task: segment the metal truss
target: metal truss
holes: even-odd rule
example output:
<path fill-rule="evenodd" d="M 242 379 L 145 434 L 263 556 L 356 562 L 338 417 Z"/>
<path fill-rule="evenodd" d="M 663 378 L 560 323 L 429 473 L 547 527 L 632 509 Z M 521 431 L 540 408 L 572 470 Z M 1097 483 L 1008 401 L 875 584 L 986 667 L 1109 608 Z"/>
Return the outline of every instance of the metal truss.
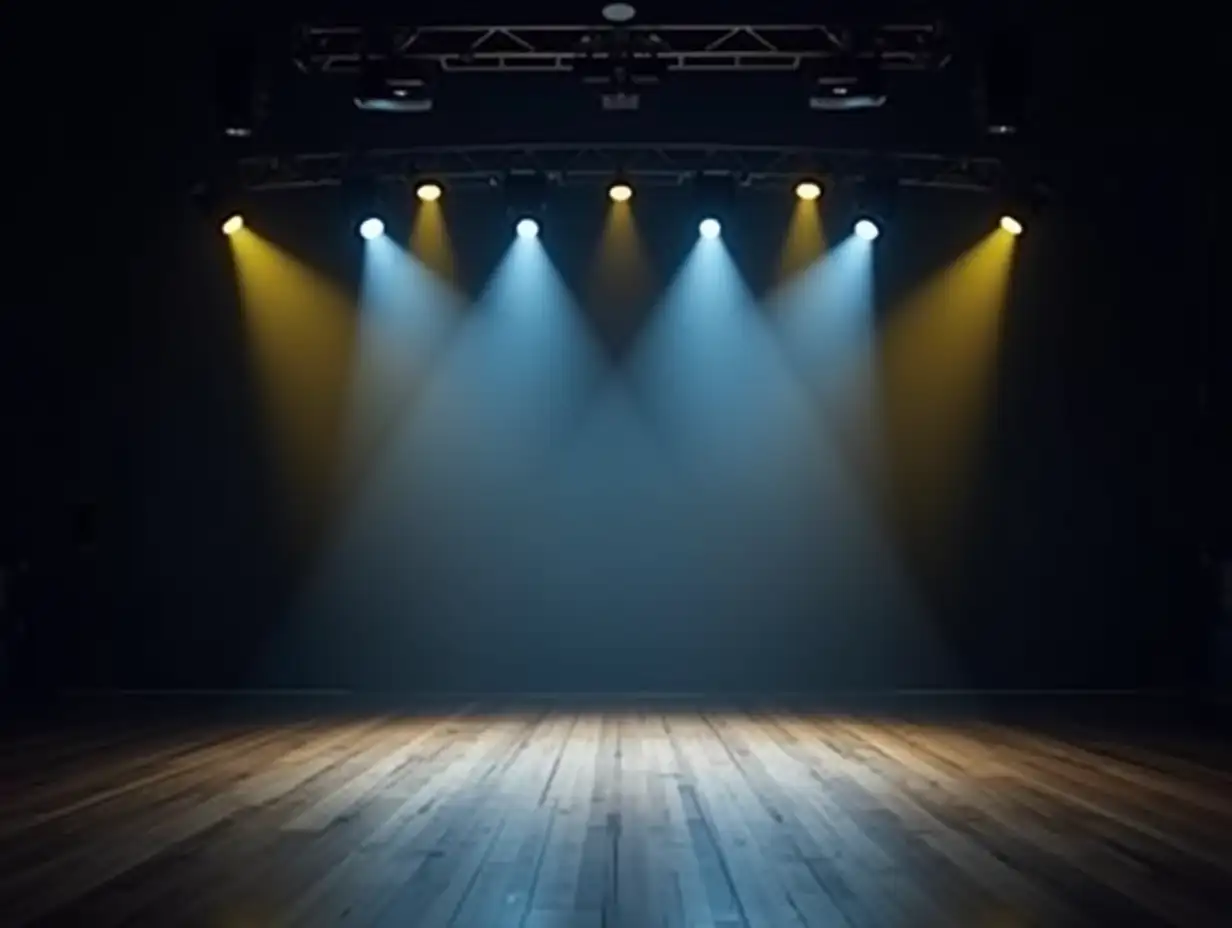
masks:
<path fill-rule="evenodd" d="M 579 61 L 615 58 L 652 60 L 669 71 L 795 71 L 808 61 L 855 54 L 888 70 L 924 71 L 945 67 L 952 54 L 944 25 L 924 20 L 876 25 L 863 31 L 855 46 L 843 24 L 773 25 L 478 25 L 396 26 L 374 31 L 359 25 L 304 25 L 297 27 L 293 60 L 302 72 L 314 74 L 355 74 L 362 59 L 393 59 L 434 64 L 445 72 L 534 72 L 571 71 Z"/>
<path fill-rule="evenodd" d="M 254 191 L 334 186 L 353 175 L 395 181 L 428 176 L 456 187 L 497 185 L 509 172 L 537 172 L 561 186 L 603 183 L 618 174 L 649 186 L 680 186 L 699 174 L 728 174 L 747 187 L 779 186 L 803 175 L 827 177 L 834 181 L 895 180 L 902 185 L 981 191 L 996 189 L 1002 179 L 1003 167 L 999 159 L 926 153 L 887 153 L 859 150 L 794 147 L 711 145 L 592 145 L 526 144 L 388 149 L 359 152 L 334 152 L 246 157 L 237 161 L 239 187 Z"/>

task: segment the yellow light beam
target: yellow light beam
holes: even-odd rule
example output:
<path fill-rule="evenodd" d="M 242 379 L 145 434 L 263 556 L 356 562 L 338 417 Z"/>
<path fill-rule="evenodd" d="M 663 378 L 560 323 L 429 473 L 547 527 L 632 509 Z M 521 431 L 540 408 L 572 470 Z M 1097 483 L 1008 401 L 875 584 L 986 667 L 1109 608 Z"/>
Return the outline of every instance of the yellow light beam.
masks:
<path fill-rule="evenodd" d="M 812 265 L 822 256 L 826 249 L 821 212 L 820 200 L 797 198 L 781 249 L 777 280 L 779 284 L 785 283 Z"/>
<path fill-rule="evenodd" d="M 630 200 L 610 201 L 599 246 L 595 256 L 593 272 L 593 282 L 598 292 L 596 296 L 601 302 L 610 300 L 619 303 L 636 302 L 650 293 L 654 285 L 654 273 L 646 256 L 633 212 Z"/>
<path fill-rule="evenodd" d="M 439 196 L 430 200 L 420 200 L 412 225 L 410 251 L 444 280 L 456 284 L 456 262 L 443 211 Z"/>
<path fill-rule="evenodd" d="M 246 227 L 230 237 L 250 349 L 286 490 L 290 528 L 296 538 L 313 539 L 331 515 L 342 460 L 355 328 L 353 302 L 332 283 Z"/>
<path fill-rule="evenodd" d="M 983 428 L 993 392 L 1000 330 L 1013 258 L 1014 236 L 998 228 L 928 282 L 887 319 L 879 347 L 879 398 L 887 459 L 885 463 L 890 509 L 911 552 L 925 569 L 944 568 L 952 552 L 955 534 L 966 512 L 967 493 L 975 480 Z"/>

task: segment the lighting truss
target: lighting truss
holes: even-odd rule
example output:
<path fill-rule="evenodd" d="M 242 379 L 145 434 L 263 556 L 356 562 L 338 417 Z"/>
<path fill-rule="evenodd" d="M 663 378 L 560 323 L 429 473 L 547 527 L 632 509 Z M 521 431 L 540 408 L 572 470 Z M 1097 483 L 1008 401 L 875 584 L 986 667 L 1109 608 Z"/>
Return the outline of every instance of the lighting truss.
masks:
<path fill-rule="evenodd" d="M 896 153 L 804 147 L 664 144 L 660 145 L 616 144 L 607 145 L 519 144 L 384 149 L 361 152 L 330 152 L 260 155 L 237 161 L 239 185 L 252 191 L 320 187 L 340 184 L 344 176 L 361 175 L 392 180 L 426 176 L 447 182 L 451 187 L 490 186 L 511 170 L 540 173 L 561 186 L 607 183 L 617 174 L 643 186 L 676 186 L 699 174 L 730 174 L 745 186 L 762 187 L 792 183 L 803 175 L 820 175 L 836 180 L 857 181 L 871 176 L 897 178 L 902 185 L 985 191 L 994 189 L 1002 179 L 1003 164 L 996 158 L 924 153 Z"/>
<path fill-rule="evenodd" d="M 669 71 L 711 72 L 754 71 L 796 71 L 809 61 L 837 57 L 847 52 L 844 25 L 836 24 L 722 25 L 460 25 L 396 26 L 375 30 L 358 25 L 308 24 L 295 28 L 293 61 L 301 71 L 311 74 L 341 75 L 357 73 L 362 59 L 391 59 L 435 64 L 443 72 L 536 72 L 571 71 L 580 59 L 602 59 L 619 53 L 654 59 Z M 862 32 L 860 55 L 887 70 L 925 71 L 943 68 L 950 61 L 951 47 L 944 25 L 923 19 L 875 25 Z"/>

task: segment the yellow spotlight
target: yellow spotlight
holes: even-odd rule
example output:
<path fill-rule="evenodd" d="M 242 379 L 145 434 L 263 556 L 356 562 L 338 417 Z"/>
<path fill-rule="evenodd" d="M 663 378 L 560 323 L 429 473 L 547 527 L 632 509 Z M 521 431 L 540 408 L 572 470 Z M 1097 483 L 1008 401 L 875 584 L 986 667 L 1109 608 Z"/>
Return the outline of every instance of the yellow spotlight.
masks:
<path fill-rule="evenodd" d="M 807 180 L 799 182 L 794 190 L 799 199 L 807 201 L 814 201 L 820 198 L 822 191 L 821 185 L 814 181 Z"/>
<path fill-rule="evenodd" d="M 610 199 L 615 202 L 624 202 L 629 200 L 633 193 L 631 186 L 626 183 L 618 182 L 610 186 L 608 191 Z"/>
<path fill-rule="evenodd" d="M 1003 215 L 1000 220 L 1000 227 L 1005 231 L 1015 236 L 1020 235 L 1024 229 L 1023 224 L 1013 217 L 1008 215 Z"/>
<path fill-rule="evenodd" d="M 437 184 L 433 182 L 425 182 L 418 185 L 416 192 L 417 197 L 422 201 L 427 202 L 432 202 L 438 200 L 442 194 L 442 188 Z"/>
<path fill-rule="evenodd" d="M 244 224 L 243 216 L 237 214 L 232 214 L 222 223 L 221 230 L 225 236 L 232 236 L 243 228 Z"/>

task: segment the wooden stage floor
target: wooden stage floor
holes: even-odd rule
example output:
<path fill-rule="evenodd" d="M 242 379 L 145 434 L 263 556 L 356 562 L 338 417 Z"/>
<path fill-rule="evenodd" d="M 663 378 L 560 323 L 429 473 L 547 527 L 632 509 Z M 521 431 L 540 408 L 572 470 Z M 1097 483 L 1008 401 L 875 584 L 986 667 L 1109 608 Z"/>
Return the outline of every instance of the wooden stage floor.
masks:
<path fill-rule="evenodd" d="M 29 731 L 0 747 L 0 925 L 163 926 L 471 926 L 475 928 L 612 928 L 790 926 L 1232 925 L 1232 777 L 1218 752 L 1160 748 L 1157 742 L 993 723 L 745 708 L 718 710 L 640 703 L 584 708 L 561 703 L 536 706 L 460 705 L 448 711 L 229 717 L 226 721 L 157 718 Z"/>

